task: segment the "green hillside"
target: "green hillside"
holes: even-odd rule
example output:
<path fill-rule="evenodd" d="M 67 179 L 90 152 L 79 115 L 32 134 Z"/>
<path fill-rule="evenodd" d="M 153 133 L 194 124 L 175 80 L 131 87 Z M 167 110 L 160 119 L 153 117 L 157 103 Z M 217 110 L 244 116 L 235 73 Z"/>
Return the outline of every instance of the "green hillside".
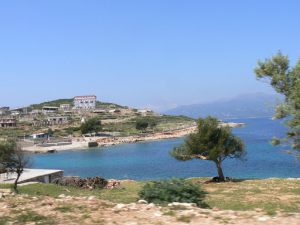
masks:
<path fill-rule="evenodd" d="M 69 104 L 72 106 L 74 106 L 73 101 L 73 99 L 58 99 L 56 100 L 48 101 L 37 104 L 33 104 L 29 106 L 33 109 L 41 109 L 45 106 L 49 106 L 58 107 L 62 104 Z M 104 102 L 97 101 L 96 103 L 96 107 L 101 108 L 127 108 L 129 107 L 119 105 L 117 104 L 112 103 Z"/>

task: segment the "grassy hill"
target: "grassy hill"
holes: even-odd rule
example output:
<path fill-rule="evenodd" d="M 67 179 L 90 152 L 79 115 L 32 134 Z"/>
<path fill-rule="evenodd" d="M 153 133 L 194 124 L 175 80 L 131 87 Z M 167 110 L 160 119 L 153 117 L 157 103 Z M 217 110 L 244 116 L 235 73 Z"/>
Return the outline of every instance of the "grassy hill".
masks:
<path fill-rule="evenodd" d="M 148 205 L 135 204 L 139 198 L 138 193 L 146 183 L 142 181 L 121 181 L 121 189 L 83 190 L 78 188 L 70 187 L 57 186 L 53 184 L 30 184 L 19 188 L 21 195 L 17 195 L 5 198 L 0 201 L 0 205 L 2 209 L 0 213 L 0 224 L 44 224 L 124 224 L 123 221 L 137 221 L 134 225 L 143 220 L 143 224 L 250 224 L 298 224 L 299 220 L 300 206 L 300 199 L 299 180 L 276 179 L 254 180 L 237 180 L 233 182 L 223 183 L 212 183 L 204 184 L 205 178 L 194 178 L 191 180 L 203 188 L 206 193 L 204 200 L 208 207 L 204 209 L 196 208 L 191 209 L 183 206 L 170 206 L 164 205 L 160 208 Z M 118 204 L 125 208 L 115 208 L 117 203 L 130 204 L 126 205 Z M 0 188 L 9 188 L 9 185 L 0 185 Z M 156 217 L 152 215 L 156 214 L 155 213 L 160 215 Z"/>
<path fill-rule="evenodd" d="M 69 104 L 72 106 L 74 106 L 73 101 L 73 99 L 58 99 L 56 100 L 48 101 L 36 104 L 33 104 L 29 106 L 33 109 L 41 109 L 45 106 L 49 106 L 58 107 L 62 104 Z M 96 107 L 99 108 L 127 108 L 129 107 L 119 105 L 117 104 L 107 102 L 103 102 L 97 101 L 96 103 Z"/>

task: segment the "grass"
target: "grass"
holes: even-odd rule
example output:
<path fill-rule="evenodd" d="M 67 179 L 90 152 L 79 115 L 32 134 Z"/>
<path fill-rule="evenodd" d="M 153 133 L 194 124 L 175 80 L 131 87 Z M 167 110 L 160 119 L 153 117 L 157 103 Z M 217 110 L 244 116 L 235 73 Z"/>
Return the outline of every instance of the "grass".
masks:
<path fill-rule="evenodd" d="M 181 216 L 177 218 L 177 221 L 186 223 L 190 223 L 192 219 L 192 216 Z"/>
<path fill-rule="evenodd" d="M 85 190 L 73 187 L 69 187 L 59 186 L 52 184 L 35 184 L 18 187 L 21 194 L 27 194 L 33 196 L 48 196 L 57 198 L 59 195 L 63 194 L 71 196 L 95 196 L 101 199 L 110 201 L 114 203 L 130 203 L 138 201 L 138 193 L 144 184 L 143 182 L 124 181 L 121 187 L 123 188 L 110 190 L 106 189 L 100 190 Z M 11 185 L 4 185 L 3 188 L 9 188 Z M 0 187 L 1 189 L 1 184 Z"/>
<path fill-rule="evenodd" d="M 34 222 L 38 224 L 54 224 L 52 220 L 49 218 L 42 215 L 40 215 L 32 211 L 25 211 L 25 212 L 17 216 L 16 218 L 18 222 L 18 223 L 22 224 L 30 222 Z"/>
<path fill-rule="evenodd" d="M 300 195 L 299 190 L 300 184 L 300 180 L 272 179 L 268 179 L 264 180 L 249 180 L 234 182 L 214 184 L 216 183 L 202 184 L 202 188 L 209 194 L 206 195 L 205 202 L 211 208 L 217 208 L 225 210 L 229 210 L 240 211 L 262 209 L 268 215 L 275 215 L 277 211 L 289 213 L 300 212 Z M 50 184 L 35 184 L 19 187 L 20 193 L 27 194 L 33 196 L 49 196 L 57 198 L 59 195 L 63 194 L 73 196 L 95 196 L 100 199 L 107 200 L 113 203 L 130 203 L 138 201 L 138 193 L 146 182 L 128 181 L 123 181 L 121 189 L 107 190 L 84 190 L 76 188 L 58 186 Z M 191 180 L 199 184 L 208 179 L 202 178 L 195 178 Z M 56 210 L 65 211 L 72 210 L 69 208 L 71 207 L 63 206 Z M 10 185 L 0 185 L 0 188 L 10 188 Z M 178 210 L 173 208 L 170 210 Z"/>
<path fill-rule="evenodd" d="M 107 124 L 103 124 L 103 130 L 113 132 L 119 132 L 123 135 L 134 135 L 141 134 L 141 131 L 137 130 L 136 127 L 136 121 L 142 119 L 148 120 L 155 121 L 157 125 L 152 129 L 153 128 L 149 128 L 148 127 L 147 132 L 161 132 L 166 131 L 175 130 L 183 126 L 192 126 L 195 121 L 195 120 L 187 117 L 181 116 L 170 116 L 165 115 L 161 116 L 147 116 L 143 117 L 141 116 L 137 116 L 125 122 L 122 122 L 114 124 L 113 123 Z"/>

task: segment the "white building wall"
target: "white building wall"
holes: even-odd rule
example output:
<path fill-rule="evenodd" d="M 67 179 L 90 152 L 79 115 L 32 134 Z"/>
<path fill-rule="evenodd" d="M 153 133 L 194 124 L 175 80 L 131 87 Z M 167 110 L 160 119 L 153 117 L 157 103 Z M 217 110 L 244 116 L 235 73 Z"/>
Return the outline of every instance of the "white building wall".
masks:
<path fill-rule="evenodd" d="M 78 96 L 74 98 L 74 105 L 76 109 L 95 109 L 96 107 L 96 103 L 97 99 L 96 96 Z"/>

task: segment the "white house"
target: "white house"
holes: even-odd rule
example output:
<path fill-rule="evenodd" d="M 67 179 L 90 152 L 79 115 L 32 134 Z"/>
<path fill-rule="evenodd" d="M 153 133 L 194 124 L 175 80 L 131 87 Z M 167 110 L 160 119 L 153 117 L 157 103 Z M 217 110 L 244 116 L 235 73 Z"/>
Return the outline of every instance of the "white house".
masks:
<path fill-rule="evenodd" d="M 89 95 L 85 96 L 78 96 L 74 97 L 74 105 L 75 109 L 94 109 L 96 108 L 96 104 L 97 98 L 95 95 Z"/>

